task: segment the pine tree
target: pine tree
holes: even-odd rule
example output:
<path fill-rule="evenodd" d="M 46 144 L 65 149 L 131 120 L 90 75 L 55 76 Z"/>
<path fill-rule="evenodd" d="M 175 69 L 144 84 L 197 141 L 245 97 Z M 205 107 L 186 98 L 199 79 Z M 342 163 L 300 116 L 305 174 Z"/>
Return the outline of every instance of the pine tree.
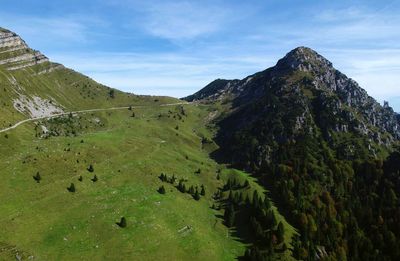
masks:
<path fill-rule="evenodd" d="M 259 206 L 259 198 L 257 190 L 254 190 L 253 194 L 252 201 L 253 206 L 257 209 Z"/>
<path fill-rule="evenodd" d="M 270 209 L 271 207 L 271 203 L 268 197 L 266 195 L 264 201 L 264 206 L 266 209 Z"/>
<path fill-rule="evenodd" d="M 119 227 L 124 228 L 127 226 L 126 218 L 124 217 L 122 217 L 120 221 L 120 222 L 115 223 L 119 226 Z"/>
<path fill-rule="evenodd" d="M 166 180 L 166 175 L 163 173 L 161 173 L 159 177 L 161 181 L 165 182 Z"/>
<path fill-rule="evenodd" d="M 132 106 L 129 106 L 128 110 L 132 111 Z"/>
<path fill-rule="evenodd" d="M 135 117 L 135 112 L 132 112 L 131 117 Z"/>
<path fill-rule="evenodd" d="M 194 189 L 193 185 L 191 186 L 190 186 L 189 190 L 189 194 L 193 195 L 194 193 Z"/>
<path fill-rule="evenodd" d="M 38 183 L 40 183 L 41 177 L 38 171 L 34 177 L 33 175 L 33 179 Z"/>
<path fill-rule="evenodd" d="M 94 173 L 94 168 L 92 164 L 91 163 L 87 169 L 88 171 L 92 173 L 93 171 Z"/>
<path fill-rule="evenodd" d="M 233 178 L 231 186 L 233 188 L 235 188 L 237 184 L 237 182 L 236 178 Z"/>
<path fill-rule="evenodd" d="M 186 188 L 184 183 L 182 179 L 181 180 L 180 179 L 177 187 L 180 192 L 184 193 L 186 192 Z"/>
<path fill-rule="evenodd" d="M 198 191 L 198 190 L 197 186 L 194 194 L 193 197 L 196 201 L 200 200 L 200 195 Z"/>
<path fill-rule="evenodd" d="M 278 240 L 279 243 L 283 242 L 284 236 L 284 227 L 282 223 L 283 222 L 279 222 L 277 230 L 277 234 Z"/>
<path fill-rule="evenodd" d="M 235 219 L 235 211 L 233 205 L 234 204 L 229 204 L 229 205 L 225 210 L 224 216 L 225 220 L 226 223 L 228 227 L 232 227 L 234 225 Z"/>
<path fill-rule="evenodd" d="M 277 223 L 275 215 L 273 210 L 270 209 L 267 213 L 267 217 L 269 228 L 273 229 L 276 225 Z"/>
<path fill-rule="evenodd" d="M 161 194 L 165 194 L 166 192 L 166 191 L 163 185 L 160 187 L 159 186 L 158 192 Z"/>
<path fill-rule="evenodd" d="M 81 176 L 79 176 L 78 181 L 82 182 L 81 181 L 83 180 L 83 177 Z"/>
<path fill-rule="evenodd" d="M 233 193 L 231 189 L 228 196 L 228 200 L 231 204 L 232 203 L 234 202 L 233 197 Z"/>
<path fill-rule="evenodd" d="M 205 196 L 205 190 L 204 185 L 201 185 L 201 190 L 200 194 L 201 196 Z"/>
<path fill-rule="evenodd" d="M 70 192 L 75 192 L 76 191 L 74 183 L 71 183 L 69 187 L 66 189 Z"/>
<path fill-rule="evenodd" d="M 92 181 L 93 182 L 97 182 L 98 180 L 97 175 L 93 175 L 95 176 L 91 179 Z"/>

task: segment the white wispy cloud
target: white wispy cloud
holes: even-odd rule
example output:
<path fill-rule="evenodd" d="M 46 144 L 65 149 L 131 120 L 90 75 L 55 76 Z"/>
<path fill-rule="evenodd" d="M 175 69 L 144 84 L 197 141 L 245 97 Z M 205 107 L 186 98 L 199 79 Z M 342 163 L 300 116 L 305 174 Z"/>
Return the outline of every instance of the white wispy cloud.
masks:
<path fill-rule="evenodd" d="M 78 53 L 72 54 L 50 54 L 51 59 L 55 61 L 60 61 L 68 67 L 79 70 L 104 84 L 128 91 L 140 94 L 153 94 L 166 95 L 180 97 L 193 93 L 213 80 L 217 78 L 242 78 L 267 67 L 262 63 L 267 61 L 259 57 L 241 56 L 219 57 L 216 58 L 192 56 L 185 54 L 166 53 L 162 54 L 116 53 L 92 53 L 90 54 Z"/>
<path fill-rule="evenodd" d="M 399 94 L 400 68 L 400 18 L 390 2 L 376 9 L 360 6 L 322 8 L 318 7 L 296 8 L 275 13 L 259 6 L 261 2 L 239 4 L 222 1 L 163 1 L 159 0 L 149 1 L 128 0 L 122 1 L 107 1 L 113 11 L 123 8 L 130 15 L 114 21 L 98 18 L 94 14 L 80 15 L 67 13 L 61 17 L 22 16 L 0 12 L 0 24 L 18 32 L 35 48 L 40 49 L 53 60 L 84 73 L 105 84 L 125 90 L 141 94 L 160 94 L 181 97 L 196 91 L 216 78 L 241 78 L 274 65 L 278 59 L 297 46 L 307 46 L 316 50 L 334 63 L 335 67 L 356 81 L 379 101 L 388 100 L 400 111 Z M 136 45 L 145 50 L 125 49 L 130 43 L 135 44 L 136 39 L 140 40 Z M 101 51 L 103 47 L 112 47 L 110 52 Z M 146 48 L 147 42 L 154 47 Z M 87 48 L 76 50 L 86 44 Z"/>
<path fill-rule="evenodd" d="M 135 0 L 131 5 L 132 8 L 139 10 L 141 17 L 133 19 L 131 24 L 137 26 L 153 36 L 162 38 L 177 42 L 191 40 L 200 37 L 207 37 L 228 27 L 236 20 L 240 17 L 234 15 L 235 9 L 227 4 L 221 4 L 216 1 L 182 1 L 148 1 L 139 3 Z"/>

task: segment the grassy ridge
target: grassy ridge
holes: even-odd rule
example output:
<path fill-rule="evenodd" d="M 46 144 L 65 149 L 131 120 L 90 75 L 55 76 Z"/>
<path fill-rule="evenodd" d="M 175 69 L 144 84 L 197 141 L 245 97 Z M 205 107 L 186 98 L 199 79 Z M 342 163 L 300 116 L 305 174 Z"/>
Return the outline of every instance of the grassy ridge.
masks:
<path fill-rule="evenodd" d="M 153 105 L 177 102 L 177 99 L 168 97 L 144 96 L 140 96 L 115 90 L 96 82 L 88 77 L 67 68 L 61 68 L 43 73 L 43 72 L 57 65 L 48 62 L 14 71 L 8 71 L 5 67 L 0 65 L 0 128 L 4 128 L 20 120 L 26 119 L 29 115 L 24 115 L 16 111 L 13 105 L 13 101 L 22 95 L 28 98 L 32 98 L 37 96 L 50 101 L 67 111 L 71 111 L 100 108 L 105 108 L 134 105 Z"/>

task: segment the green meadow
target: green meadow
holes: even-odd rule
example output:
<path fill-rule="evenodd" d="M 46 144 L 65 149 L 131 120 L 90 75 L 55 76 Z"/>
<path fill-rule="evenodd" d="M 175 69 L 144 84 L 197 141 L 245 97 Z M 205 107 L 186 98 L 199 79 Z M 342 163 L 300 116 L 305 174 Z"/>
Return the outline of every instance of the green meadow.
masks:
<path fill-rule="evenodd" d="M 213 132 L 207 125 L 205 121 L 209 112 L 207 106 L 199 106 L 191 105 L 161 106 L 153 105 L 139 108 L 79 114 L 22 125 L 2 135 L 0 139 L 0 177 L 2 181 L 0 185 L 0 259 L 12 259 L 18 255 L 24 259 L 45 260 L 233 260 L 244 253 L 246 244 L 223 224 L 223 210 L 215 210 L 210 207 L 215 203 L 212 196 L 229 179 L 233 177 L 239 180 L 250 179 L 253 189 L 261 189 L 247 174 L 219 165 L 209 157 L 209 153 L 216 148 L 215 144 L 202 145 L 202 140 L 212 138 Z M 197 201 L 189 193 L 181 193 L 174 184 L 162 182 L 159 177 L 161 173 L 185 180 L 185 186 L 204 186 L 206 194 Z M 287 241 L 290 245 L 290 237 L 295 230 L 285 222 Z M 123 216 L 128 226 L 121 228 L 117 224 Z M 161 194 L 157 191 L 163 185 L 167 193 Z M 67 191 L 72 182 L 76 192 Z M 40 176 L 39 182 L 33 178 L 38 172 Z M 88 171 L 89 165 L 93 165 L 93 172 Z M 97 182 L 92 180 L 96 174 Z"/>

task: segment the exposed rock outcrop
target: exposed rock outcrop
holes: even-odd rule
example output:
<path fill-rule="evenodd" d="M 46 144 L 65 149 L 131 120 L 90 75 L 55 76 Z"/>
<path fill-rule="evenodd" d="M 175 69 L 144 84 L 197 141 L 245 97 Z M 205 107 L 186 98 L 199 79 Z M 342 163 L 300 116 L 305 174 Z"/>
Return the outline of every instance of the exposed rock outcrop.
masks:
<path fill-rule="evenodd" d="M 352 133 L 366 136 L 380 144 L 389 145 L 400 138 L 400 126 L 399 117 L 387 103 L 382 106 L 354 81 L 334 68 L 331 62 L 311 49 L 304 47 L 300 47 L 293 50 L 277 62 L 276 66 L 247 77 L 242 80 L 216 80 L 198 92 L 183 99 L 190 101 L 211 101 L 222 100 L 226 102 L 231 102 L 235 112 L 239 115 L 239 111 L 246 111 L 241 118 L 233 127 L 239 129 L 267 117 L 272 113 L 281 114 L 290 131 L 290 136 L 295 136 L 300 133 L 309 132 L 316 128 L 320 129 L 327 138 L 332 136 L 333 132 Z M 280 108 L 284 112 L 276 110 L 280 106 L 287 106 Z M 291 139 L 289 136 L 284 139 Z"/>
<path fill-rule="evenodd" d="M 25 41 L 21 39 L 18 35 L 12 32 L 2 28 L 0 28 L 0 64 L 6 67 L 9 71 L 17 70 L 43 63 L 49 62 L 49 59 L 38 51 L 33 50 L 29 48 Z"/>

